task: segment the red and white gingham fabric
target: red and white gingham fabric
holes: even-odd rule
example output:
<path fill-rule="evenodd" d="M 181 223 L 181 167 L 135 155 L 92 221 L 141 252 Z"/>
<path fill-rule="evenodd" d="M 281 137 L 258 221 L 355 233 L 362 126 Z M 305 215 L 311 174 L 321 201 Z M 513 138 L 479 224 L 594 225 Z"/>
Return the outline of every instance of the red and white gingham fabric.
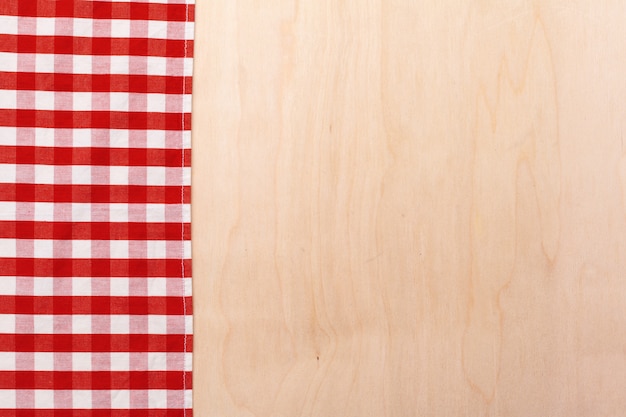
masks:
<path fill-rule="evenodd" d="M 190 150 L 191 86 L 194 6 L 192 0 L 110 1 L 30 0 L 0 0 L 0 417 L 23 416 L 171 416 L 191 417 L 192 351 L 190 210 Z"/>

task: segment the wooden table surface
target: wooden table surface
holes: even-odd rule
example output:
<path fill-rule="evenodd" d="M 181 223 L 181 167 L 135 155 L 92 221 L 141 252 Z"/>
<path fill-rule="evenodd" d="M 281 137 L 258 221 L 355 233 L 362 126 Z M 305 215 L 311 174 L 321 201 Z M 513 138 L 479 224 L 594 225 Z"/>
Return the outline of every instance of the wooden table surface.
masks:
<path fill-rule="evenodd" d="M 193 115 L 194 405 L 197 417 L 342 417 L 427 416 L 614 417 L 626 415 L 626 4 L 620 0 L 475 0 L 197 0 Z"/>

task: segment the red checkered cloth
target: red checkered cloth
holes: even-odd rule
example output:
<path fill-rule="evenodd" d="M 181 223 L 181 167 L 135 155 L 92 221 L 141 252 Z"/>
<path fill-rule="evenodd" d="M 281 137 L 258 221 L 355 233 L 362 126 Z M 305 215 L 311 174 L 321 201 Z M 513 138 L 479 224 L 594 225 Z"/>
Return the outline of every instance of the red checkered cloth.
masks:
<path fill-rule="evenodd" d="M 190 218 L 190 149 L 191 85 L 194 6 L 192 0 L 106 1 L 0 0 L 0 416 L 108 416 L 191 416 L 192 324 Z"/>

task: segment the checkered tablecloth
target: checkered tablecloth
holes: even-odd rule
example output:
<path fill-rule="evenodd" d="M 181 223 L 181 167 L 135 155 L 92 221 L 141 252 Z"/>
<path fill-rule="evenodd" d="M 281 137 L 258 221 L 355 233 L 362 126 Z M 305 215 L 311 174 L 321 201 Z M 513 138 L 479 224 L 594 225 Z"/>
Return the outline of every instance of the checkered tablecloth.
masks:
<path fill-rule="evenodd" d="M 194 6 L 192 0 L 110 1 L 29 0 L 0 0 L 0 417 L 23 416 L 182 416 L 191 417 L 192 330 L 190 216 L 190 155 L 191 88 Z"/>

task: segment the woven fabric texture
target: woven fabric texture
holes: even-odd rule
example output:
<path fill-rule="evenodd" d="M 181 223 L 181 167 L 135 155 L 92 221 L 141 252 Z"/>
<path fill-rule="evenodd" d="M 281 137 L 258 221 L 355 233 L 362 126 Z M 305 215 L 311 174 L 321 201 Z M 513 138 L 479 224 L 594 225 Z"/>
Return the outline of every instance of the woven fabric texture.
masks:
<path fill-rule="evenodd" d="M 192 0 L 124 1 L 4 0 L 0 2 L 0 416 L 68 417 L 89 416 L 192 416 L 192 326 L 190 222 L 191 102 L 194 4 Z"/>

